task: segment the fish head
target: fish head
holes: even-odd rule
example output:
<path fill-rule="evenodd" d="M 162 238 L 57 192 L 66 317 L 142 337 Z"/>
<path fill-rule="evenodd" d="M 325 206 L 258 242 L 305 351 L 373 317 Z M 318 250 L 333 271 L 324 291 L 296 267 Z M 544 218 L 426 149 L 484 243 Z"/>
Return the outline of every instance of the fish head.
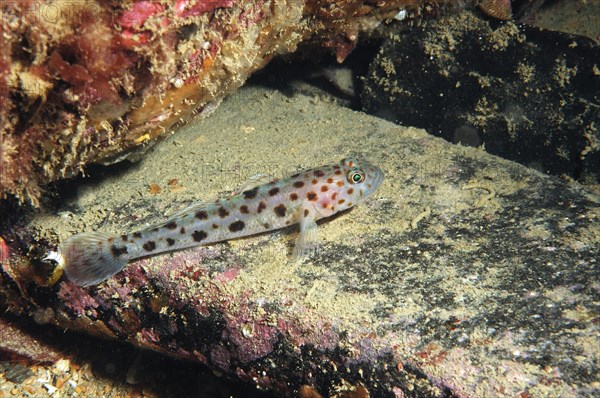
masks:
<path fill-rule="evenodd" d="M 314 191 L 317 196 L 314 204 L 314 208 L 319 218 L 326 217 L 338 212 L 352 207 L 362 202 L 379 188 L 384 179 L 384 174 L 380 168 L 366 161 L 355 158 L 345 158 L 338 164 L 316 170 L 315 174 L 319 176 L 319 181 L 314 188 Z"/>

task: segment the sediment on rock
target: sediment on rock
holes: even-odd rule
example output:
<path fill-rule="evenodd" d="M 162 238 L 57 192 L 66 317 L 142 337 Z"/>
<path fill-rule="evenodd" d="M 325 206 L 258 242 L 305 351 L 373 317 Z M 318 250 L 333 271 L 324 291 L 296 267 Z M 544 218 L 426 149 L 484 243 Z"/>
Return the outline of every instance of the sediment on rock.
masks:
<path fill-rule="evenodd" d="M 454 145 L 414 128 L 401 127 L 302 93 L 289 96 L 266 88 L 246 87 L 233 95 L 201 127 L 194 122 L 160 144 L 138 164 L 100 181 L 81 182 L 77 190 L 65 192 L 56 206 L 8 228 L 0 227 L 2 261 L 0 271 L 0 305 L 12 313 L 30 315 L 43 322 L 129 343 L 176 357 L 204 363 L 211 369 L 282 395 L 295 396 L 300 392 L 335 396 L 351 390 L 370 397 L 451 397 L 492 396 L 496 394 L 558 397 L 597 396 L 598 273 L 599 197 L 578 186 L 488 154 L 479 149 Z M 359 155 L 380 166 L 387 178 L 375 195 L 352 210 L 319 223 L 320 252 L 299 265 L 288 260 L 298 230 L 290 229 L 132 261 L 124 270 L 100 285 L 82 289 L 66 279 L 47 287 L 41 256 L 74 233 L 93 230 L 122 234 L 161 221 L 195 201 L 206 201 L 229 195 L 257 172 L 281 177 L 351 155 Z"/>

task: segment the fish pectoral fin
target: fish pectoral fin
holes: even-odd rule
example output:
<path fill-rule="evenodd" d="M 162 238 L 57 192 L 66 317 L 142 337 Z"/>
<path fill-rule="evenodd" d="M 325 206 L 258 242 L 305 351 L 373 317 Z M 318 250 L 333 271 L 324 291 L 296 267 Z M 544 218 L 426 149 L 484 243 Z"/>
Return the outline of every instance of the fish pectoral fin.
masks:
<path fill-rule="evenodd" d="M 302 260 L 314 255 L 318 252 L 319 245 L 318 236 L 318 227 L 314 218 L 310 217 L 301 217 L 299 222 L 300 226 L 300 233 L 293 251 L 293 258 L 296 262 Z"/>

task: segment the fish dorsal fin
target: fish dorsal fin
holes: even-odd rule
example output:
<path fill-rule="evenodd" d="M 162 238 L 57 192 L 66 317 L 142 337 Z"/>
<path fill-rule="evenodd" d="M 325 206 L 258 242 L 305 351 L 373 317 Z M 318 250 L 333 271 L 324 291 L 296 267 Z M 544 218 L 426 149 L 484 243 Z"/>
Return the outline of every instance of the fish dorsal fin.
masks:
<path fill-rule="evenodd" d="M 248 180 L 240 187 L 233 192 L 232 196 L 254 188 L 268 183 L 275 180 L 273 176 L 265 174 L 257 174 L 248 178 Z M 214 202 L 207 202 L 204 201 L 200 202 L 193 203 L 171 215 L 165 223 L 168 223 L 171 219 L 180 217 L 186 214 L 190 213 L 194 213 L 200 210 L 206 209 L 208 207 L 214 204 Z"/>
<path fill-rule="evenodd" d="M 275 180 L 273 176 L 266 174 L 255 174 L 247 179 L 233 194 L 238 194 L 243 192 L 268 183 Z"/>
<path fill-rule="evenodd" d="M 211 205 L 215 203 L 212 202 L 195 202 L 182 209 L 171 215 L 168 220 L 164 222 L 165 224 L 169 222 L 173 219 L 175 218 L 179 218 L 184 215 L 197 212 L 197 211 L 205 209 Z"/>

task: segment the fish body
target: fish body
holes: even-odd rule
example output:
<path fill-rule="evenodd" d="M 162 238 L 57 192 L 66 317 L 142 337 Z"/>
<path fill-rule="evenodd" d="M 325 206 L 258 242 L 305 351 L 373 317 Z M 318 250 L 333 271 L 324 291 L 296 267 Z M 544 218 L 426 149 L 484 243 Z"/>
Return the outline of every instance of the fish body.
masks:
<path fill-rule="evenodd" d="M 133 259 L 256 234 L 278 229 L 297 223 L 300 227 L 300 233 L 294 252 L 295 257 L 304 257 L 317 242 L 317 226 L 316 221 L 352 207 L 373 193 L 383 181 L 383 172 L 377 167 L 365 161 L 348 158 L 339 163 L 297 173 L 285 179 L 273 180 L 263 185 L 250 188 L 230 197 L 212 202 L 193 205 L 162 223 L 128 234 L 116 235 L 99 232 L 89 232 L 72 236 L 62 243 L 57 252 L 49 257 L 57 260 L 67 277 L 78 285 L 87 286 L 98 284 L 119 272 Z"/>

